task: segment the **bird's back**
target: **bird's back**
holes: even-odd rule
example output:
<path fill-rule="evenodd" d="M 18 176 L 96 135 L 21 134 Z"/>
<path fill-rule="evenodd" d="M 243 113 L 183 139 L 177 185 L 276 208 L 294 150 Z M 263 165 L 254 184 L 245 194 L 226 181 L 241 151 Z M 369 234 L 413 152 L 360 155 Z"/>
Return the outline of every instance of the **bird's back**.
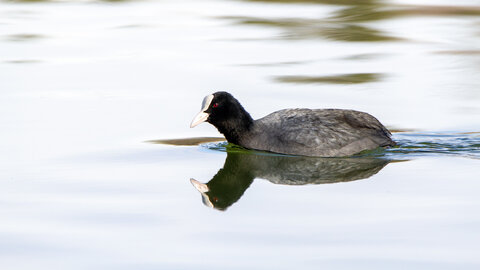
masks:
<path fill-rule="evenodd" d="M 352 110 L 330 109 L 286 109 L 275 112 L 255 121 L 250 133 L 241 143 L 244 147 L 286 154 L 329 157 L 338 156 L 348 156 L 366 150 L 382 147 L 396 145 L 390 138 L 390 132 L 374 117 L 367 113 Z"/>

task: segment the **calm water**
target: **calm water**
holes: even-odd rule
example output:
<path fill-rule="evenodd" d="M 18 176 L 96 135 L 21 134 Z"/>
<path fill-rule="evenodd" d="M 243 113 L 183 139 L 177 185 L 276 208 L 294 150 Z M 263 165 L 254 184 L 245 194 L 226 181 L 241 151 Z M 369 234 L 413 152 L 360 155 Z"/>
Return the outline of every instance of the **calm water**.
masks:
<path fill-rule="evenodd" d="M 219 1 L 0 1 L 0 264 L 3 269 L 436 269 L 480 269 L 480 220 L 480 3 L 474 0 L 447 1 L 436 0 L 419 7 L 418 1 L 327 1 Z M 219 136 L 216 129 L 206 123 L 190 130 L 189 125 L 204 96 L 216 90 L 228 90 L 236 96 L 255 119 L 278 109 L 295 107 L 356 109 L 370 112 L 393 130 L 400 147 L 341 159 L 291 157 L 248 151 L 220 142 L 191 143 L 176 138 Z M 167 139 L 170 144 L 151 143 Z"/>

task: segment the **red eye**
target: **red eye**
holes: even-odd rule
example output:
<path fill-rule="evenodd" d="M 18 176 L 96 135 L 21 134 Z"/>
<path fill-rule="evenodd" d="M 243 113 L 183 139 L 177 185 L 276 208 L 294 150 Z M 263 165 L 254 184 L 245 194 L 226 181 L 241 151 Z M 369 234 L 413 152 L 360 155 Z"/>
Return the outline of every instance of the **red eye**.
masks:
<path fill-rule="evenodd" d="M 214 103 L 213 106 L 213 108 L 217 108 L 218 107 L 218 103 Z"/>

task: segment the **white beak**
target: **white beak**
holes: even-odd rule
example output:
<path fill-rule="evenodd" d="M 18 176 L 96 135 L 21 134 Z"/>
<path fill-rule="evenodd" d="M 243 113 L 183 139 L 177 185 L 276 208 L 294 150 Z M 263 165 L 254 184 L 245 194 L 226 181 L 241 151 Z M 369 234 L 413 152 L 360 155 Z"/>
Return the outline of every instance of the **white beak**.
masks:
<path fill-rule="evenodd" d="M 203 122 L 204 122 L 208 119 L 209 115 L 209 114 L 202 111 L 198 113 L 192 121 L 190 127 L 191 128 L 192 128 Z"/>

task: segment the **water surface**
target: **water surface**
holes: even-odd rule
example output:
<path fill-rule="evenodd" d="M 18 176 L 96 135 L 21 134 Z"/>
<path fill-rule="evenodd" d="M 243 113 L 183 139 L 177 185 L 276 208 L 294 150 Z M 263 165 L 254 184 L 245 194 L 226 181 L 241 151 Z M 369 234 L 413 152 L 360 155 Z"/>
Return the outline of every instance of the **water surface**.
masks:
<path fill-rule="evenodd" d="M 405 0 L 385 1 L 234 1 L 224 0 L 192 1 L 0 1 L 0 214 L 0 263 L 4 269 L 314 269 L 478 269 L 480 241 L 479 156 L 480 99 L 478 74 L 480 66 L 480 5 L 474 0 L 417 2 Z M 296 107 L 353 109 L 370 112 L 389 128 L 408 132 L 393 133 L 400 147 L 369 152 L 351 158 L 331 159 L 294 157 L 247 151 L 218 142 L 219 133 L 207 123 L 190 130 L 189 125 L 204 96 L 220 89 L 232 92 L 255 119 L 279 109 Z"/>

